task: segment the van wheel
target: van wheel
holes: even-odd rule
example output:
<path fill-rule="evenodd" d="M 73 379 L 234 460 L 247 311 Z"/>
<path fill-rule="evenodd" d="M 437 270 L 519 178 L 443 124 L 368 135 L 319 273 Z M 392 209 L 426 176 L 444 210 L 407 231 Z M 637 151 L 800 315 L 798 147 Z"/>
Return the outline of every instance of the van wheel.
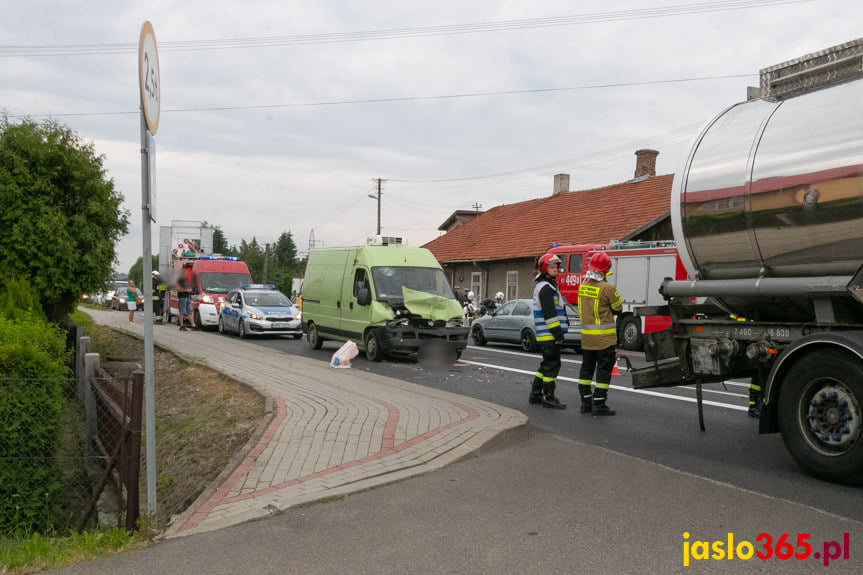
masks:
<path fill-rule="evenodd" d="M 831 349 L 818 352 L 810 352 L 797 360 L 782 383 L 777 403 L 779 427 L 786 447 L 796 462 L 813 476 L 829 481 L 852 485 L 863 484 L 863 421 L 860 416 L 863 405 L 863 362 L 839 350 Z"/>
<path fill-rule="evenodd" d="M 530 329 L 524 329 L 521 334 L 521 345 L 523 350 L 527 352 L 533 352 L 537 350 L 537 344 L 536 339 L 533 333 Z"/>
<path fill-rule="evenodd" d="M 377 335 L 374 331 L 369 331 L 366 336 L 365 346 L 366 348 L 366 355 L 369 360 L 375 362 L 380 362 L 384 357 L 383 351 L 380 344 L 380 341 Z"/>
<path fill-rule="evenodd" d="M 323 340 L 319 335 L 316 325 L 312 321 L 308 325 L 307 339 L 311 350 L 319 350 L 322 348 Z"/>
<path fill-rule="evenodd" d="M 205 328 L 201 322 L 201 317 L 198 310 L 196 309 L 194 313 L 194 321 L 196 326 L 203 332 Z"/>
<path fill-rule="evenodd" d="M 620 345 L 623 349 L 633 351 L 640 351 L 642 348 L 642 336 L 640 322 L 637 318 L 631 315 L 626 315 L 621 321 L 619 330 L 620 336 Z"/>

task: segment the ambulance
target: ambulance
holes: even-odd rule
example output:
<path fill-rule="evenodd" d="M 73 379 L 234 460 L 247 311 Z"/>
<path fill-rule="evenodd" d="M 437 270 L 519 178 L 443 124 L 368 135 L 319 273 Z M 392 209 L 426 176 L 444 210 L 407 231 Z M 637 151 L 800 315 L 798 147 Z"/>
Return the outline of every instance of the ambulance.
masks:
<path fill-rule="evenodd" d="M 177 297 L 177 282 L 181 276 L 188 275 L 191 268 L 191 300 L 195 325 L 202 329 L 217 327 L 220 309 L 224 304 L 226 294 L 242 285 L 253 283 L 247 264 L 234 257 L 215 255 L 199 255 L 193 258 L 181 258 L 174 261 L 170 281 L 168 323 L 174 318 L 179 324 L 179 301 Z"/>
<path fill-rule="evenodd" d="M 574 305 L 578 303 L 578 288 L 588 268 L 589 258 L 595 253 L 603 251 L 609 255 L 612 265 L 608 281 L 616 286 L 623 303 L 623 310 L 617 321 L 620 348 L 631 350 L 642 350 L 643 334 L 661 331 L 669 327 L 672 321 L 666 316 L 652 316 L 636 317 L 635 310 L 640 307 L 662 305 L 666 303 L 658 291 L 665 277 L 683 281 L 689 277 L 681 261 L 674 241 L 628 241 L 605 244 L 590 244 L 559 246 L 548 250 L 562 259 L 562 271 L 557 278 L 561 294 Z"/>

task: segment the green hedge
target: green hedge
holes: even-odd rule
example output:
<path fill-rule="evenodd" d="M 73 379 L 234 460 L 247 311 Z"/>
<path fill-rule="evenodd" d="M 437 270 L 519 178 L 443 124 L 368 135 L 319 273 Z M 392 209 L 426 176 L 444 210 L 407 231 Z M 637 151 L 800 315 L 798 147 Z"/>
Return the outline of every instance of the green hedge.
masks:
<path fill-rule="evenodd" d="M 13 313 L 2 303 L 10 300 L 8 293 L 0 295 L 0 534 L 44 532 L 55 527 L 61 512 L 59 502 L 62 486 L 63 469 L 56 457 L 60 439 L 63 389 L 69 375 L 64 333 L 47 322 L 40 310 L 15 307 Z"/>

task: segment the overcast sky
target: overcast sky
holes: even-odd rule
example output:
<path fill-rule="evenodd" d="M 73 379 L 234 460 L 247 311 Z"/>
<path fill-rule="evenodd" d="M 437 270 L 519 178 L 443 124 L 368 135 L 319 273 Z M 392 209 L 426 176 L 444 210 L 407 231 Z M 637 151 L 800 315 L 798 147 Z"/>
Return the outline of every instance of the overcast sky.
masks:
<path fill-rule="evenodd" d="M 161 76 L 161 113 L 156 142 L 158 204 L 152 251 L 158 253 L 158 226 L 177 220 L 197 220 L 220 226 L 233 246 L 243 239 L 268 243 L 290 230 L 301 252 L 307 250 L 312 229 L 318 246 L 359 245 L 376 229 L 376 178 L 383 178 L 381 233 L 404 237 L 410 245 L 420 245 L 438 236 L 437 228 L 454 210 L 490 207 L 551 195 L 555 173 L 569 173 L 571 191 L 620 183 L 633 177 L 636 148 L 656 148 L 658 174 L 673 173 L 687 144 L 700 125 L 729 106 L 743 100 L 761 68 L 860 37 L 861 0 L 664 1 L 605 0 L 601 2 L 477 0 L 268 1 L 242 2 L 154 0 L 134 3 L 96 0 L 53 2 L 0 1 L 0 108 L 14 121 L 26 115 L 38 121 L 51 116 L 93 143 L 131 214 L 130 233 L 119 242 L 117 270 L 125 272 L 142 253 L 138 42 L 142 23 L 149 19 L 155 31 Z M 578 214 L 560 214 L 578 223 Z"/>

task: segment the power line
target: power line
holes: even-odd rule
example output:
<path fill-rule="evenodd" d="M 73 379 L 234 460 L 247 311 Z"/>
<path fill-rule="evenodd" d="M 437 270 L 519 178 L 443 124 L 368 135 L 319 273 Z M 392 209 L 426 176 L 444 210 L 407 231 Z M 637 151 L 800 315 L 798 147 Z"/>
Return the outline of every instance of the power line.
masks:
<path fill-rule="evenodd" d="M 477 92 L 442 95 L 394 97 L 287 104 L 276 104 L 237 106 L 225 106 L 190 108 L 161 109 L 162 114 L 175 113 L 232 111 L 286 108 L 315 107 L 347 105 L 439 100 L 499 96 L 508 96 L 529 94 L 632 87 L 704 81 L 758 77 L 758 74 L 731 74 L 733 75 L 710 76 L 633 82 L 627 82 L 587 85 L 583 86 L 542 88 L 519 90 Z M 72 117 L 140 114 L 139 110 L 134 111 L 59 113 L 49 114 L 29 114 L 9 115 L 8 118 Z"/>
<path fill-rule="evenodd" d="M 371 41 L 481 33 L 578 25 L 677 16 L 713 12 L 721 12 L 811 2 L 815 0 L 721 0 L 711 2 L 583 14 L 576 15 L 409 28 L 399 28 L 356 32 L 257 37 L 209 40 L 168 41 L 159 43 L 159 52 L 204 51 L 249 48 L 260 48 L 317 44 Z M 127 43 L 110 43 L 106 44 L 65 44 L 28 46 L 24 45 L 0 45 L 0 58 L 21 57 L 86 56 L 136 53 L 139 45 Z"/>

